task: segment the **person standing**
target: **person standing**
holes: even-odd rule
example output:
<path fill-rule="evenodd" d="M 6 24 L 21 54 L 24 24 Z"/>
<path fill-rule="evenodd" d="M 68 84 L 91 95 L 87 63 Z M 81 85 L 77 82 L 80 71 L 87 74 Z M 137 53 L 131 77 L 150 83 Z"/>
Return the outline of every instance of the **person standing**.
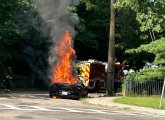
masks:
<path fill-rule="evenodd" d="M 5 91 L 7 92 L 10 92 L 12 83 L 13 75 L 12 69 L 13 68 L 9 67 L 8 68 L 5 72 L 4 79 L 4 81 L 5 85 L 4 83 L 5 87 Z"/>

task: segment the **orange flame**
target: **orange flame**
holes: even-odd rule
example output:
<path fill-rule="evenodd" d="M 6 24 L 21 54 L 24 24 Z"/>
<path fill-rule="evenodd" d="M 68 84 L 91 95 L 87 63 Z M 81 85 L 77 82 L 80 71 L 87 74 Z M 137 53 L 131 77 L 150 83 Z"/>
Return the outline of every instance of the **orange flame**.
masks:
<path fill-rule="evenodd" d="M 55 52 L 57 53 L 58 57 L 58 62 L 56 64 L 54 68 L 53 75 L 52 83 L 68 83 L 73 84 L 77 82 L 77 78 L 73 75 L 73 68 L 71 58 L 75 53 L 75 51 L 72 47 L 71 44 L 71 40 L 72 40 L 70 35 L 68 31 L 66 31 L 65 35 L 64 35 L 60 41 L 60 42 L 59 46 L 55 48 Z"/>

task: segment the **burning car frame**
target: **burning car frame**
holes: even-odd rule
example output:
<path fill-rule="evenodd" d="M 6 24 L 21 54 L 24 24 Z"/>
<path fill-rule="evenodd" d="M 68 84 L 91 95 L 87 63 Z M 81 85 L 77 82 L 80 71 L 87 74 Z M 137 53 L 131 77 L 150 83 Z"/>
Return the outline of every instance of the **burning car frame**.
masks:
<path fill-rule="evenodd" d="M 64 83 L 55 83 L 50 86 L 49 93 L 50 98 L 64 98 L 73 99 L 77 99 L 77 100 L 83 97 L 87 97 L 88 95 L 88 91 L 87 87 L 85 87 L 83 83 L 79 82 L 78 82 L 74 84 Z"/>
<path fill-rule="evenodd" d="M 66 31 L 59 43 L 58 46 L 55 47 L 54 51 L 58 57 L 58 60 L 55 65 L 53 70 L 53 74 L 51 84 L 49 90 L 49 94 L 50 98 L 57 97 L 64 98 L 68 98 L 79 99 L 82 97 L 87 97 L 88 93 L 88 90 L 81 81 L 80 83 L 77 76 L 73 74 L 74 67 L 73 69 L 72 56 L 76 55 L 75 54 L 75 50 L 72 47 L 72 40 L 69 32 L 67 31 Z"/>

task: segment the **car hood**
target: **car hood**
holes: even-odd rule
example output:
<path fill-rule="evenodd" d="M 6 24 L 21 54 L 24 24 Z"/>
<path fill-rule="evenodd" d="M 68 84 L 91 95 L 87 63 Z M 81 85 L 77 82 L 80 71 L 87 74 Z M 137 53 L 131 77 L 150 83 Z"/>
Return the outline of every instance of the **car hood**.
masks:
<path fill-rule="evenodd" d="M 76 89 L 77 85 L 75 84 L 61 83 L 56 83 L 52 84 L 50 88 L 52 89 L 65 90 L 72 90 Z"/>

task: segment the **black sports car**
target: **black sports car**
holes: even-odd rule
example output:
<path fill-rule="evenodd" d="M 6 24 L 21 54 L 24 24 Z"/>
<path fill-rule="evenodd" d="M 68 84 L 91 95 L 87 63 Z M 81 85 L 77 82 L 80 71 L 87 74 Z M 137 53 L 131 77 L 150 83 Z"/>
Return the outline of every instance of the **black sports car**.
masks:
<path fill-rule="evenodd" d="M 56 97 L 63 98 L 76 99 L 80 99 L 82 97 L 87 97 L 88 95 L 88 91 L 87 87 L 85 87 L 83 83 L 79 82 L 78 82 L 74 84 L 62 83 L 55 83 L 50 86 L 49 93 L 50 98 Z"/>

